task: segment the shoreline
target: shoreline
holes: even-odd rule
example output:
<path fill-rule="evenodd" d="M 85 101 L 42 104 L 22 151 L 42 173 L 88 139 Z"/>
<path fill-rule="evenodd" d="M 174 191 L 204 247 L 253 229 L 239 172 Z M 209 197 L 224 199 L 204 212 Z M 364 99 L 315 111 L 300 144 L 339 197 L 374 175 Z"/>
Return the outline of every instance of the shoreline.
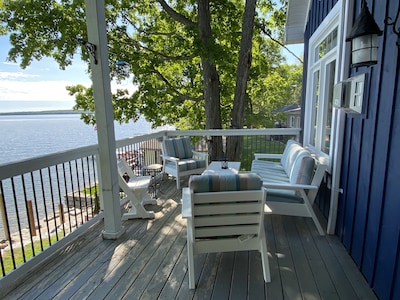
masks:
<path fill-rule="evenodd" d="M 85 112 L 81 110 L 47 110 L 45 111 L 31 111 L 11 112 L 0 112 L 0 116 L 4 116 L 21 115 L 40 115 L 59 114 L 80 114 Z"/>

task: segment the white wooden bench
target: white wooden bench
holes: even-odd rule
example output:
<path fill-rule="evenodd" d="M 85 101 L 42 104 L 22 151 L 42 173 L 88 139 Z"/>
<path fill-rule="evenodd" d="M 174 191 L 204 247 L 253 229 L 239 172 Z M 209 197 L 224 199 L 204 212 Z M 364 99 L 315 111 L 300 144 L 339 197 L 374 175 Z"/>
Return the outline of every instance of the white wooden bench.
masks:
<path fill-rule="evenodd" d="M 293 140 L 289 140 L 282 154 L 255 154 L 255 159 L 252 163 L 251 172 L 259 174 L 263 182 L 263 186 L 267 188 L 268 196 L 266 203 L 270 210 L 270 213 L 275 214 L 308 217 L 312 218 L 317 229 L 320 234 L 324 235 L 325 233 L 312 207 L 327 166 L 321 163 L 299 144 Z M 270 161 L 270 159 L 280 159 L 280 161 Z"/>

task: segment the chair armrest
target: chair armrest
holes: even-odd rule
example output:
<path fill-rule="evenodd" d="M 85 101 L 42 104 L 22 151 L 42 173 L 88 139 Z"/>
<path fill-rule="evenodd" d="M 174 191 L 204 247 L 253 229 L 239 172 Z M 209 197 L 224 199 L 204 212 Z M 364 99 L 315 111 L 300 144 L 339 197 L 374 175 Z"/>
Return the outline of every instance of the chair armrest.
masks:
<path fill-rule="evenodd" d="M 203 159 L 207 159 L 208 158 L 208 154 L 206 153 L 196 151 L 192 151 L 193 155 L 193 156 L 197 156 Z"/>
<path fill-rule="evenodd" d="M 318 186 L 313 185 L 297 184 L 281 183 L 267 182 L 263 182 L 263 187 L 267 188 L 267 190 L 270 189 L 274 189 L 293 190 L 318 190 Z"/>
<path fill-rule="evenodd" d="M 280 159 L 282 158 L 282 154 L 275 154 L 259 153 L 254 153 L 255 160 L 262 159 L 260 158 L 269 159 Z"/>
<path fill-rule="evenodd" d="M 161 155 L 162 158 L 166 160 L 174 162 L 177 162 L 181 159 L 174 157 L 173 157 L 166 155 Z"/>
<path fill-rule="evenodd" d="M 192 213 L 190 197 L 190 189 L 188 188 L 183 188 L 182 191 L 182 218 L 192 218 Z"/>

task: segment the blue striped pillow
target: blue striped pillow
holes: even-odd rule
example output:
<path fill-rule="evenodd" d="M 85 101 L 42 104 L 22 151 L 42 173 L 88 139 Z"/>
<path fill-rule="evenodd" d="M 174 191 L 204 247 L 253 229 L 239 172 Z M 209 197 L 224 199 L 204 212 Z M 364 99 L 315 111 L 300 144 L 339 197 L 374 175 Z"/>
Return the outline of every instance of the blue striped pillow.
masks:
<path fill-rule="evenodd" d="M 181 158 L 179 159 L 192 158 L 193 156 L 193 152 L 191 144 L 190 139 L 189 137 L 182 137 L 180 138 L 175 138 L 165 139 L 164 142 L 164 147 L 167 155 L 172 157 Z"/>
<path fill-rule="evenodd" d="M 256 190 L 261 189 L 262 185 L 262 181 L 258 175 L 254 173 L 246 173 L 244 174 L 220 175 L 212 175 L 208 174 L 204 175 L 199 175 L 191 176 L 189 182 L 189 186 L 195 193 L 212 192 L 229 191 L 252 190 Z"/>

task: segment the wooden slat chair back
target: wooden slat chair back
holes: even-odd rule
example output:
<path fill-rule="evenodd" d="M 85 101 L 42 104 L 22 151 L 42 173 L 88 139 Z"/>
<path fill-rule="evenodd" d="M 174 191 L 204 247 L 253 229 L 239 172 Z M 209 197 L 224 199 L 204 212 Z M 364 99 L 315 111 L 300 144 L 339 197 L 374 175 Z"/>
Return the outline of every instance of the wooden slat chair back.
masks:
<path fill-rule="evenodd" d="M 128 164 L 125 159 L 119 159 L 117 163 L 119 178 L 118 177 L 120 189 L 124 192 L 124 196 L 121 201 L 122 205 L 130 201 L 130 210 L 122 215 L 123 220 L 139 218 L 154 218 L 154 211 L 147 211 L 144 206 L 146 204 L 156 204 L 155 200 L 151 199 L 148 193 L 148 188 L 151 180 L 151 176 L 136 176 L 133 172 L 131 168 Z"/>
<path fill-rule="evenodd" d="M 212 175 L 191 176 L 188 188 L 183 188 L 183 209 L 182 216 L 187 219 L 187 238 L 189 281 L 189 288 L 193 290 L 195 286 L 194 263 L 194 254 L 202 253 L 257 250 L 261 252 L 264 280 L 270 282 L 270 276 L 267 249 L 264 226 L 264 210 L 266 193 L 258 174 L 235 174 L 222 176 Z"/>

